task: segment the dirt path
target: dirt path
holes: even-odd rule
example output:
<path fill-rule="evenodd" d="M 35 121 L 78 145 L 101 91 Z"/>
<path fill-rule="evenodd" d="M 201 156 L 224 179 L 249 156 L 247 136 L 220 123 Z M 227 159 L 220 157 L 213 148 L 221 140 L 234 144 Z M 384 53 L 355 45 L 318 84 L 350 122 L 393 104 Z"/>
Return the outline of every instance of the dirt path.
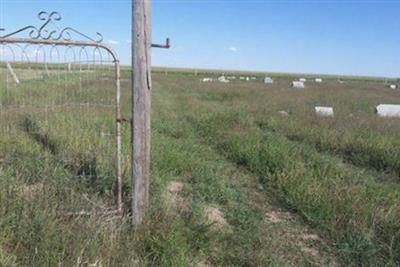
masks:
<path fill-rule="evenodd" d="M 258 182 L 258 178 L 253 174 L 243 168 L 232 163 L 232 167 L 236 172 L 231 181 L 235 186 L 240 188 L 246 193 L 240 205 L 245 205 L 254 208 L 260 217 L 258 219 L 253 217 L 253 225 L 256 229 L 252 238 L 257 247 L 254 248 L 255 256 L 260 258 L 261 262 L 263 257 L 268 258 L 269 264 L 279 266 L 282 264 L 292 266 L 339 266 L 336 256 L 333 250 L 319 233 L 309 227 L 299 215 L 281 206 L 274 198 L 271 193 L 264 189 Z M 243 225 L 231 223 L 232 227 L 238 229 Z M 275 258 L 275 262 L 270 260 Z"/>

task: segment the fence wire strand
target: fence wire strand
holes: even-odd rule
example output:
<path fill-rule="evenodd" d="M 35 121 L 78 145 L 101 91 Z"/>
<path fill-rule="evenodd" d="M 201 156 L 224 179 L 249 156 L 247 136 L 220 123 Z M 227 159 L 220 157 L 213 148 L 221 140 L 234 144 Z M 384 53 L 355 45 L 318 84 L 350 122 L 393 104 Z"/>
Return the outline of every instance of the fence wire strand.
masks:
<path fill-rule="evenodd" d="M 108 51 L 99 47 L 88 47 L 35 44 L 0 44 L 0 136 L 10 144 L 19 144 L 6 146 L 5 154 L 16 156 L 27 152 L 39 157 L 35 160 L 42 160 L 44 154 L 60 164 L 73 176 L 88 184 L 87 190 L 92 190 L 94 186 L 101 192 L 112 195 L 115 185 L 115 176 L 116 170 L 115 157 L 116 153 L 115 138 L 116 134 L 115 117 L 116 102 L 115 97 L 115 63 Z M 81 209 L 87 208 L 83 202 Z M 34 151 L 41 150 L 40 154 Z"/>

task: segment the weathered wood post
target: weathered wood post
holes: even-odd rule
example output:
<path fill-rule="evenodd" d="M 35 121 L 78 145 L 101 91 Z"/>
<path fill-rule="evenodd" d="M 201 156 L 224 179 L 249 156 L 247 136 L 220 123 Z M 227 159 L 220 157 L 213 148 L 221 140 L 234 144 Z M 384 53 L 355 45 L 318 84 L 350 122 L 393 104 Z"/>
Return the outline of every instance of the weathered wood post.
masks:
<path fill-rule="evenodd" d="M 142 223 L 148 209 L 149 203 L 150 163 L 150 134 L 151 90 L 152 89 L 151 74 L 151 48 L 170 48 L 170 40 L 168 37 L 165 44 L 152 44 L 151 39 L 151 0 L 133 0 L 132 7 L 133 20 L 132 25 L 132 92 L 132 164 L 132 224 L 139 225 Z"/>
<path fill-rule="evenodd" d="M 149 203 L 150 149 L 150 122 L 151 100 L 151 18 L 151 0 L 133 0 L 132 9 L 133 18 L 132 27 L 132 68 L 133 66 L 132 78 L 133 82 L 132 87 L 132 116 L 133 120 L 132 131 L 132 184 L 133 188 L 132 193 L 132 224 L 139 225 L 143 222 Z"/>
<path fill-rule="evenodd" d="M 8 61 L 6 64 L 7 68 L 14 80 L 16 84 L 19 84 L 20 82 L 17 75 L 14 71 L 10 63 Z"/>

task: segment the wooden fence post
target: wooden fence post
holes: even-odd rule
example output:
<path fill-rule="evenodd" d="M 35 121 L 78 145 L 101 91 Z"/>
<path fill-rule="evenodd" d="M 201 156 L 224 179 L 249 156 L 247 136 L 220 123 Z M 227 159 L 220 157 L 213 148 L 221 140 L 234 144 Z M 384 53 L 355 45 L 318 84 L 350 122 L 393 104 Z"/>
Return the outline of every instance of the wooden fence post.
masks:
<path fill-rule="evenodd" d="M 150 122 L 151 100 L 151 4 L 151 0 L 133 0 L 132 5 L 133 22 L 132 23 L 132 65 L 133 69 L 132 100 L 132 159 L 132 184 L 133 188 L 132 193 L 132 225 L 138 225 L 142 224 L 149 206 L 150 160 Z"/>
<path fill-rule="evenodd" d="M 14 71 L 10 63 L 8 61 L 6 64 L 7 68 L 14 80 L 16 84 L 19 84 L 20 82 L 17 75 Z"/>

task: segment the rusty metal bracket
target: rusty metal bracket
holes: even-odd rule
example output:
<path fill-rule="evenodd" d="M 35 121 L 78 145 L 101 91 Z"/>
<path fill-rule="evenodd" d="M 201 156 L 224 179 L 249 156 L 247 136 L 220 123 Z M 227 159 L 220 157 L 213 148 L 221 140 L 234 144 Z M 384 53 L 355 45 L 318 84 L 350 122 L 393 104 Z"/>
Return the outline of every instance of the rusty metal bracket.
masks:
<path fill-rule="evenodd" d="M 170 38 L 166 38 L 166 40 L 165 44 L 152 44 L 151 46 L 152 48 L 156 48 L 169 49 L 171 47 L 170 44 Z"/>

